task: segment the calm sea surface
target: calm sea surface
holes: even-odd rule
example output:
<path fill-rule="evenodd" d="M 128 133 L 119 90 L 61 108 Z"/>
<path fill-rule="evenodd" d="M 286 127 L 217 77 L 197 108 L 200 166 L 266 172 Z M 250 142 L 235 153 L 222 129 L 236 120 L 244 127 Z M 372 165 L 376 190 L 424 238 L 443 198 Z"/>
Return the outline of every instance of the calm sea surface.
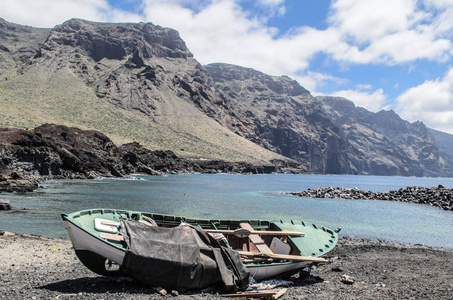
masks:
<path fill-rule="evenodd" d="M 163 177 L 141 176 L 137 175 L 135 179 L 74 180 L 49 182 L 36 192 L 24 195 L 14 194 L 4 194 L 0 197 L 9 200 L 14 208 L 28 208 L 24 211 L 0 212 L 0 228 L 8 231 L 32 234 L 39 234 L 51 237 L 68 237 L 61 220 L 60 213 L 92 208 L 107 208 L 126 209 L 176 215 L 195 218 L 256 219 L 293 219 L 307 221 L 334 229 L 338 227 L 343 228 L 339 234 L 415 243 L 453 248 L 453 212 L 422 205 L 386 201 L 366 200 L 320 199 L 305 198 L 283 195 L 282 192 L 301 191 L 310 188 L 334 186 L 377 191 L 386 191 L 412 186 L 434 187 L 440 184 L 453 189 L 453 178 L 426 178 L 342 175 L 231 175 L 223 174 L 213 175 L 197 174 L 195 175 L 172 175 Z"/>

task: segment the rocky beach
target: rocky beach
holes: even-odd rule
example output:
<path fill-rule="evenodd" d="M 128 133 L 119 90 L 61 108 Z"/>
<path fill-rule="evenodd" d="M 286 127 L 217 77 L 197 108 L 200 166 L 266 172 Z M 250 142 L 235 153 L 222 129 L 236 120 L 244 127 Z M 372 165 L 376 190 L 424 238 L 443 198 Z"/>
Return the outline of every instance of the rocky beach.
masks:
<path fill-rule="evenodd" d="M 288 194 L 296 196 L 315 198 L 336 198 L 351 199 L 374 200 L 396 201 L 413 203 L 424 204 L 441 208 L 445 210 L 453 211 L 453 189 L 446 188 L 441 185 L 435 187 L 428 188 L 422 187 L 413 187 L 401 188 L 397 190 L 391 190 L 388 192 L 377 192 L 361 190 L 354 188 L 328 187 L 322 188 L 310 189 L 300 192 L 292 192 Z"/>
<path fill-rule="evenodd" d="M 325 257 L 331 262 L 311 267 L 311 272 L 305 271 L 290 277 L 292 284 L 280 299 L 450 299 L 453 292 L 453 251 L 449 249 L 438 249 L 417 245 L 412 245 L 375 240 L 354 239 L 342 236 L 337 247 Z M 117 277 L 103 277 L 93 273 L 84 267 L 75 255 L 70 241 L 65 239 L 51 239 L 46 237 L 4 233 L 0 238 L 0 298 L 5 299 L 161 299 L 165 298 L 184 299 L 226 299 L 215 292 L 187 291 L 167 291 L 168 295 L 161 295 L 155 288 L 144 286 L 129 278 Z"/>

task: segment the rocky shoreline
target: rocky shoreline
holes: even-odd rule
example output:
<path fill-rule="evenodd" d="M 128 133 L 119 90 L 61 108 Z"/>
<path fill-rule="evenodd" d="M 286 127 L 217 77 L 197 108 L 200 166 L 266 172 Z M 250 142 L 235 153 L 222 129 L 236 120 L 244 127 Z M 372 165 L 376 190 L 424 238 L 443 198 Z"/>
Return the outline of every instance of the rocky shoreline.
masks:
<path fill-rule="evenodd" d="M 311 267 L 311 272 L 305 271 L 288 278 L 293 283 L 280 299 L 450 299 L 453 292 L 453 249 L 436 249 L 419 245 L 411 245 L 393 242 L 342 237 L 337 246 L 325 256 L 331 262 Z M 189 291 L 169 292 L 163 297 L 155 288 L 145 286 L 127 277 L 103 277 L 91 272 L 82 265 L 75 255 L 69 240 L 63 239 L 52 239 L 44 237 L 6 233 L 0 237 L 0 252 L 2 256 L 0 260 L 0 298 L 11 299 L 159 299 L 167 298 L 204 300 L 213 299 L 226 299 L 215 292 Z"/>
<path fill-rule="evenodd" d="M 362 190 L 355 188 L 327 187 L 322 187 L 315 189 L 310 189 L 300 192 L 293 192 L 288 193 L 295 196 L 315 198 L 336 198 L 351 199 L 374 200 L 380 200 L 406 202 L 422 204 L 438 207 L 447 210 L 453 211 L 453 189 L 446 188 L 441 185 L 437 187 L 426 188 L 424 187 L 413 187 L 401 188 L 398 190 L 391 190 L 388 192 L 377 192 Z"/>
<path fill-rule="evenodd" d="M 257 164 L 246 162 L 231 162 L 213 159 L 195 158 L 183 158 L 168 150 L 150 150 L 135 142 L 117 146 L 105 135 L 99 131 L 89 130 L 83 130 L 78 128 L 52 124 L 45 124 L 31 130 L 12 128 L 0 128 L 0 152 L 2 156 L 0 163 L 0 192 L 29 192 L 38 188 L 38 182 L 50 179 L 93 179 L 99 177 L 121 177 L 135 173 L 154 175 L 192 173 L 231 173 L 250 174 L 273 173 L 305 173 L 306 169 L 298 163 L 289 160 L 285 161 L 273 161 L 267 164 Z"/>

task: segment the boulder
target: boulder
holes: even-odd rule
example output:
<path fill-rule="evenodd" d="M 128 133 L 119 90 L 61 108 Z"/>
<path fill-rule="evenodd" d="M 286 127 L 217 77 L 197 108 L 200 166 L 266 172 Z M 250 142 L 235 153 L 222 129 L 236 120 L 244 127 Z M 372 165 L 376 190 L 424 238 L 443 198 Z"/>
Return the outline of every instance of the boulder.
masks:
<path fill-rule="evenodd" d="M 11 205 L 9 200 L 0 199 L 0 210 L 9 210 L 11 209 Z"/>

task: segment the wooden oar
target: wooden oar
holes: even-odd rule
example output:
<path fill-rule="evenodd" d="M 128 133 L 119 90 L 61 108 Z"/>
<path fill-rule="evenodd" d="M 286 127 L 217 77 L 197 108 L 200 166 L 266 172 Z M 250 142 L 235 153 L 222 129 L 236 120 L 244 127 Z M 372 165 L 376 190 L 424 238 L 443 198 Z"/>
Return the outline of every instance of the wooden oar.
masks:
<path fill-rule="evenodd" d="M 220 233 L 224 234 L 245 235 L 256 234 L 261 235 L 284 236 L 303 236 L 306 234 L 301 232 L 295 231 L 268 231 L 250 230 L 243 228 L 239 228 L 235 230 L 229 230 L 207 229 L 202 229 L 205 231 L 209 233 Z M 118 222 L 107 220 L 102 220 L 100 224 L 114 226 L 118 226 L 121 224 Z M 145 215 L 143 218 L 144 218 L 146 222 L 151 223 L 150 221 L 145 219 Z M 155 223 L 152 219 L 149 220 L 153 221 Z"/>
<path fill-rule="evenodd" d="M 105 233 L 101 233 L 98 235 L 102 238 L 110 240 L 119 241 L 124 241 L 124 237 L 119 235 Z"/>
<path fill-rule="evenodd" d="M 280 260 L 285 260 L 302 261 L 323 262 L 327 262 L 329 261 L 323 258 L 306 256 L 290 255 L 275 254 L 261 253 L 257 253 L 245 251 L 238 251 L 239 254 L 244 256 L 253 257 L 265 257 Z"/>
<path fill-rule="evenodd" d="M 157 227 L 157 226 L 156 222 L 152 219 L 145 216 L 143 216 L 143 220 L 138 221 L 146 225 L 153 227 Z M 105 220 L 101 220 L 101 224 L 105 225 L 114 226 L 120 226 L 120 223 L 115 221 Z"/>
<path fill-rule="evenodd" d="M 105 225 L 114 226 L 119 226 L 120 224 L 121 223 L 114 221 L 106 220 L 102 219 L 104 220 L 101 220 L 101 224 Z"/>
<path fill-rule="evenodd" d="M 243 228 L 239 228 L 235 230 L 228 230 L 206 229 L 202 229 L 205 231 L 209 233 L 221 233 L 225 234 L 244 235 L 248 235 L 253 234 L 262 235 L 283 236 L 302 236 L 306 234 L 301 232 L 295 231 L 266 231 L 254 230 L 250 230 Z"/>

